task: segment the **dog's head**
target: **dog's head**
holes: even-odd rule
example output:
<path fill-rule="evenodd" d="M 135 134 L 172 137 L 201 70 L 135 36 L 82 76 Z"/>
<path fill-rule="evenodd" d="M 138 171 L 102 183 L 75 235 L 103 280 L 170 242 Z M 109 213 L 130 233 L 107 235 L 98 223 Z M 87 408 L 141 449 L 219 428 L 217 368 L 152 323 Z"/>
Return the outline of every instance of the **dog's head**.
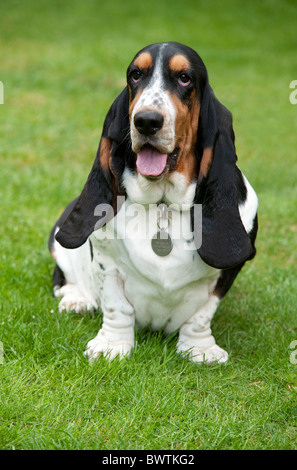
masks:
<path fill-rule="evenodd" d="M 201 95 L 207 80 L 207 75 L 205 67 L 199 56 L 190 48 L 174 43 L 168 44 L 155 44 L 144 49 L 138 53 L 128 68 L 127 79 L 129 94 L 129 110 L 132 150 L 137 155 L 136 162 L 136 171 L 149 178 L 164 176 L 169 172 L 177 170 L 185 175 L 189 182 L 193 180 L 196 173 L 195 151 L 201 102 Z"/>

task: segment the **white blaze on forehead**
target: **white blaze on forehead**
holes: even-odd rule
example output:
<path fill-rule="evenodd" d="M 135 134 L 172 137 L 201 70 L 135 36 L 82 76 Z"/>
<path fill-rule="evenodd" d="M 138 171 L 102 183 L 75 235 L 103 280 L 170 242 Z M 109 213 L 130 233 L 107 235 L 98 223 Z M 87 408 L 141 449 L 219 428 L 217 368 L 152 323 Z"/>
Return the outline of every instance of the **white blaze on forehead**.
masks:
<path fill-rule="evenodd" d="M 158 137 L 155 138 L 156 144 L 160 143 L 160 144 L 168 146 L 168 153 L 172 152 L 174 148 L 175 134 L 175 119 L 176 113 L 175 108 L 165 88 L 165 85 L 163 73 L 163 50 L 166 44 L 163 44 L 160 49 L 154 68 L 153 74 L 147 86 L 143 91 L 134 108 L 132 114 L 132 124 L 134 121 L 134 117 L 137 112 L 144 108 L 154 109 L 163 114 L 164 122 L 162 129 L 158 133 Z M 132 140 L 135 140 L 139 137 L 132 129 Z"/>
<path fill-rule="evenodd" d="M 162 51 L 165 45 L 163 45 L 160 50 L 159 54 L 157 58 L 153 74 L 150 81 L 148 85 L 144 90 L 137 104 L 136 108 L 140 108 L 148 106 L 151 107 L 157 107 L 157 100 L 161 105 L 163 102 L 165 93 L 163 76 L 162 63 L 163 56 Z"/>

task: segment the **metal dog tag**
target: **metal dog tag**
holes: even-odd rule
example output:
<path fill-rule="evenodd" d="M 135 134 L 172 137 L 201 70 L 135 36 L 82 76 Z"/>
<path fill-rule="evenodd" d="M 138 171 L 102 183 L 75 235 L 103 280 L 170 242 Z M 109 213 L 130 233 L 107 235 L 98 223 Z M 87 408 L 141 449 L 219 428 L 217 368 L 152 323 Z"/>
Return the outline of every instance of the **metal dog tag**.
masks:
<path fill-rule="evenodd" d="M 169 234 L 163 230 L 159 230 L 156 234 L 152 239 L 151 244 L 153 250 L 157 255 L 162 257 L 166 256 L 172 251 L 173 245 L 171 238 Z"/>

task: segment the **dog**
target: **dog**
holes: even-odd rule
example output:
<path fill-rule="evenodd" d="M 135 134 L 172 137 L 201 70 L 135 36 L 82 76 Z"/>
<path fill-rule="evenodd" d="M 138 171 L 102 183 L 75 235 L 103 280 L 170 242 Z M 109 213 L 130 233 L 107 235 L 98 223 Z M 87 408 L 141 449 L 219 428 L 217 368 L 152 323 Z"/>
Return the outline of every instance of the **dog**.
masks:
<path fill-rule="evenodd" d="M 206 68 L 201 58 L 193 49 L 175 42 L 152 44 L 138 52 L 127 69 L 127 85 L 113 103 L 105 119 L 101 139 L 93 166 L 80 196 L 70 203 L 51 231 L 49 247 L 56 264 L 53 277 L 54 295 L 60 299 L 59 310 L 81 312 L 100 308 L 103 315 L 103 323 L 96 337 L 88 342 L 85 354 L 91 361 L 102 354 L 110 360 L 128 356 L 134 347 L 134 325 L 160 330 L 167 334 L 178 332 L 177 352 L 196 363 L 225 363 L 229 354 L 217 345 L 211 331 L 211 321 L 220 302 L 227 293 L 245 262 L 256 256 L 255 242 L 257 231 L 257 195 L 238 167 L 231 113 L 216 98 L 210 86 Z"/>

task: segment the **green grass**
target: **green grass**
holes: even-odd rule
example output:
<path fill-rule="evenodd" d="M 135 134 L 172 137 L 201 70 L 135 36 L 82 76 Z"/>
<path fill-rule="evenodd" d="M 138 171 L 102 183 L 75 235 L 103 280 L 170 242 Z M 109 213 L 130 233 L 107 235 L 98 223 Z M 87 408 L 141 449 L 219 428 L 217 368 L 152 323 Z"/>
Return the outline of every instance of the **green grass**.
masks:
<path fill-rule="evenodd" d="M 289 102 L 289 85 L 296 77 L 296 5 L 294 1 L 208 1 L 186 0 L 179 2 L 152 0 L 148 3 L 132 1 L 19 1 L 1 1 L 0 32 L 0 80 L 4 83 L 5 101 L 0 107 L 0 164 L 1 227 L 0 339 L 4 348 L 4 361 L 0 368 L 0 449 L 297 449 L 297 366 L 290 362 L 290 343 L 297 339 L 296 294 L 297 180 L 296 155 L 296 130 L 297 108 Z M 80 192 L 92 164 L 106 111 L 124 85 L 126 67 L 136 52 L 149 43 L 170 40 L 186 43 L 198 51 L 207 65 L 211 83 L 218 97 L 233 112 L 240 166 L 256 189 L 260 202 L 259 214 L 260 226 L 257 257 L 245 267 L 221 305 L 212 324 L 217 343 L 230 352 L 229 362 L 222 366 L 199 367 L 175 355 L 176 336 L 167 337 L 148 331 L 136 331 L 136 346 L 129 360 L 108 363 L 102 358 L 91 367 L 82 355 L 86 342 L 97 334 L 101 316 L 60 315 L 51 290 L 53 263 L 47 250 L 47 239 L 50 228 L 68 201 Z"/>

